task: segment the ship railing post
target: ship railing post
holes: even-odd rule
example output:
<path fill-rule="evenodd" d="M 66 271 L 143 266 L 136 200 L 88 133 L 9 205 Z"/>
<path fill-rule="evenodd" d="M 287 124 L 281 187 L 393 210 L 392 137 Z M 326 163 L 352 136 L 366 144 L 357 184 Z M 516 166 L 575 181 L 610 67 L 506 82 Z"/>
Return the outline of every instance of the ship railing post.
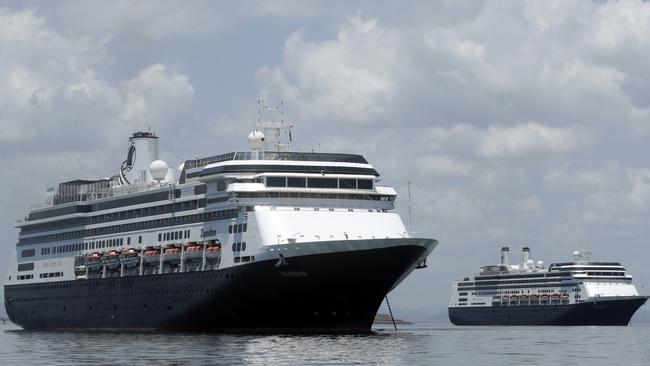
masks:
<path fill-rule="evenodd" d="M 107 270 L 107 268 L 106 264 L 103 264 L 102 274 L 102 278 L 106 278 Z"/>
<path fill-rule="evenodd" d="M 162 244 L 160 248 L 159 261 L 159 274 L 162 274 L 163 272 L 163 263 L 164 251 L 164 247 Z"/>
<path fill-rule="evenodd" d="M 140 257 L 139 274 L 140 276 L 143 275 L 144 256 L 144 249 L 141 249 L 139 253 Z"/>
<path fill-rule="evenodd" d="M 180 263 L 180 267 L 179 272 L 184 272 L 184 261 L 185 251 L 185 247 L 184 243 L 181 243 L 181 248 Z"/>
<path fill-rule="evenodd" d="M 124 258 L 120 258 L 120 277 L 123 277 L 124 275 L 124 269 L 125 265 L 123 259 Z"/>
<path fill-rule="evenodd" d="M 206 250 L 207 246 L 206 241 L 203 241 L 202 260 L 201 271 L 204 271 L 206 266 Z"/>

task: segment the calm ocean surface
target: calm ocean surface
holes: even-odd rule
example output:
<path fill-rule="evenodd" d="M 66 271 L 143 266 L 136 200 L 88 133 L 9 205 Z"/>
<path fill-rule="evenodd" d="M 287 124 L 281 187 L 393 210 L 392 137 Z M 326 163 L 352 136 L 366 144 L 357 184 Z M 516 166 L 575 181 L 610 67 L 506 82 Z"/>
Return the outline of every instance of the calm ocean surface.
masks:
<path fill-rule="evenodd" d="M 364 336 L 220 335 L 210 334 L 29 332 L 8 323 L 0 326 L 0 364 L 5 365 L 63 365 L 86 364 L 98 365 L 119 364 L 129 365 L 184 364 L 264 365 L 277 364 L 322 365 L 370 364 L 389 365 L 525 365 L 530 364 L 553 365 L 650 365 L 650 325 L 634 325 L 627 327 L 466 327 L 460 328 L 444 324 L 401 325 L 396 333 L 389 325 L 375 327 L 376 333 Z"/>

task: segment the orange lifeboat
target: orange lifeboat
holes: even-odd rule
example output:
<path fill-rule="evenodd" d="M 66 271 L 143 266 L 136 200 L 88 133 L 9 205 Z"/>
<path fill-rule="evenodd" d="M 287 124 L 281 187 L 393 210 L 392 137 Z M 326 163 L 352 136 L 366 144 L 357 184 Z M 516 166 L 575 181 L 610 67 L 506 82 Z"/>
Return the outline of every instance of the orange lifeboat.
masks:
<path fill-rule="evenodd" d="M 116 251 L 117 250 L 113 250 L 109 252 L 104 254 L 102 258 L 102 263 L 105 265 L 110 269 L 118 267 L 120 263 L 120 252 Z"/>

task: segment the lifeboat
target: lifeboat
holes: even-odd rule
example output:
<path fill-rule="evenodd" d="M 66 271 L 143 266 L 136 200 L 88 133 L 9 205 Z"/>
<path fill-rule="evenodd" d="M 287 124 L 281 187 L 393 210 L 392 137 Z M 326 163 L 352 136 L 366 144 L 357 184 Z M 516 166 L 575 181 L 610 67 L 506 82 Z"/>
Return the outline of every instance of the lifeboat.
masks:
<path fill-rule="evenodd" d="M 102 257 L 102 264 L 108 266 L 106 267 L 110 269 L 117 268 L 120 264 L 120 253 L 114 250 L 111 251 L 107 253 L 105 253 Z"/>
<path fill-rule="evenodd" d="M 519 300 L 519 296 L 515 295 L 511 295 L 513 296 L 510 296 L 510 301 L 512 302 L 517 301 Z"/>
<path fill-rule="evenodd" d="M 560 298 L 560 294 L 554 293 L 551 296 L 551 300 L 559 300 Z"/>
<path fill-rule="evenodd" d="M 145 263 L 159 263 L 160 258 L 159 257 L 160 254 L 159 250 L 149 249 L 150 250 L 145 250 L 143 253 L 143 259 Z"/>
<path fill-rule="evenodd" d="M 547 301 L 549 300 L 549 296 L 548 294 L 544 294 L 542 295 L 541 296 L 541 301 Z"/>
<path fill-rule="evenodd" d="M 163 260 L 167 262 L 180 262 L 181 250 L 181 248 L 176 247 L 172 247 L 170 248 L 166 248 L 164 251 L 164 256 Z"/>
<path fill-rule="evenodd" d="M 570 294 L 564 293 L 561 295 L 561 299 L 564 300 L 568 300 L 570 296 L 568 295 Z"/>
<path fill-rule="evenodd" d="M 102 264 L 102 258 L 100 254 L 98 253 L 94 253 L 87 255 L 85 258 L 85 266 L 90 270 L 96 270 L 101 268 Z"/>
<path fill-rule="evenodd" d="M 509 302 L 509 296 L 507 295 L 505 295 L 501 297 L 501 301 L 507 302 L 508 300 Z"/>
<path fill-rule="evenodd" d="M 139 257 L 139 252 L 136 250 L 131 248 L 121 253 L 120 257 L 122 264 L 123 264 L 128 267 L 133 267 L 139 265 L 140 260 Z"/>
<path fill-rule="evenodd" d="M 203 253 L 203 246 L 194 244 L 195 245 L 189 245 L 185 250 L 185 259 L 188 260 L 195 260 L 202 259 Z"/>
<path fill-rule="evenodd" d="M 529 299 L 532 301 L 536 301 L 540 298 L 539 297 L 537 294 L 533 294 L 529 296 Z"/>
<path fill-rule="evenodd" d="M 221 248 L 220 244 L 215 244 L 217 245 L 213 245 L 206 247 L 206 259 L 211 260 L 219 259 L 221 256 Z"/>

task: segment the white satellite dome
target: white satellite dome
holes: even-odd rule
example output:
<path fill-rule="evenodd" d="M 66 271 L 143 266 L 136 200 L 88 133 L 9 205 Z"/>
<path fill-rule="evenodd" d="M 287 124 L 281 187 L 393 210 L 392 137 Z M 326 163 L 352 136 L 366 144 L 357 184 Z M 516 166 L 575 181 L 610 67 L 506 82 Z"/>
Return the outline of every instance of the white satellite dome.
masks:
<path fill-rule="evenodd" d="M 256 129 L 251 132 L 248 136 L 248 140 L 250 145 L 253 150 L 262 150 L 264 143 L 265 139 L 265 135 L 260 131 Z"/>
<path fill-rule="evenodd" d="M 154 180 L 158 181 L 162 181 L 166 176 L 168 173 L 168 167 L 167 163 L 161 160 L 155 160 L 150 164 L 149 171 Z"/>

